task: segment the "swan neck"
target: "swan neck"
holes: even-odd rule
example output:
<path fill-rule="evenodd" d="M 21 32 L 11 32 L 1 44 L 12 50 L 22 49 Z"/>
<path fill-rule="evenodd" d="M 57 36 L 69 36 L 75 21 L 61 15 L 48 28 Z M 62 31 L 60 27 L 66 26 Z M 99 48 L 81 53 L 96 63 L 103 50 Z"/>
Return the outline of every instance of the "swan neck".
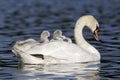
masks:
<path fill-rule="evenodd" d="M 79 23 L 77 22 L 75 26 L 74 32 L 75 36 L 76 44 L 81 48 L 86 51 L 90 53 L 99 53 L 96 49 L 85 40 L 83 36 L 83 31 L 82 33 L 84 26 L 87 26 L 81 23 Z"/>
<path fill-rule="evenodd" d="M 74 34 L 75 32 L 75 38 L 77 45 L 83 48 L 84 48 L 85 45 L 89 45 L 88 44 L 84 38 L 83 36 L 83 32 L 82 32 L 85 25 L 84 25 L 77 23 L 75 27 Z"/>

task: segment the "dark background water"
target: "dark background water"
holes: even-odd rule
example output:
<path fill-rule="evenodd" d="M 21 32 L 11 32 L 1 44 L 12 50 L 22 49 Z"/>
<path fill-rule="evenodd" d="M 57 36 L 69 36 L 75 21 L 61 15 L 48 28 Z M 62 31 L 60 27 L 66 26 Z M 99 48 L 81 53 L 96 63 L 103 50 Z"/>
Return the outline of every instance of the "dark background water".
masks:
<path fill-rule="evenodd" d="M 37 79 L 35 75 L 31 75 L 32 77 L 26 75 L 25 72 L 29 73 L 36 72 L 33 70 L 30 72 L 25 71 L 18 68 L 19 64 L 18 60 L 11 51 L 12 47 L 17 40 L 24 40 L 29 38 L 33 38 L 37 40 L 39 40 L 40 33 L 44 30 L 49 30 L 51 34 L 57 29 L 61 29 L 66 36 L 70 37 L 74 41 L 73 33 L 74 25 L 77 19 L 81 16 L 90 14 L 96 17 L 100 24 L 100 36 L 101 42 L 98 42 L 94 40 L 92 35 L 89 30 L 86 29 L 84 33 L 85 33 L 85 38 L 100 51 L 102 60 L 101 58 L 100 70 L 98 76 L 99 76 L 101 80 L 120 80 L 120 25 L 120 0 L 0 0 L 0 80 L 11 80 L 16 79 L 16 74 L 19 79 L 16 80 L 25 80 L 29 77 L 33 80 L 37 80 L 41 79 L 42 80 L 47 79 L 47 80 L 51 79 L 60 80 L 78 80 L 75 78 L 75 74 L 70 76 L 65 76 L 61 78 L 52 74 L 45 74 L 37 75 Z M 54 73 L 54 68 L 59 68 L 57 67 L 49 67 L 50 69 L 48 70 L 52 70 Z M 19 76 L 17 75 L 21 75 L 22 74 L 25 76 Z M 48 78 L 48 76 L 51 77 L 52 75 L 52 78 Z M 49 68 L 45 68 L 46 71 Z M 40 74 L 38 71 L 36 74 Z M 90 79 L 86 79 L 84 80 L 88 80 Z M 82 79 L 77 79 L 80 80 Z M 99 79 L 94 79 L 97 80 Z"/>

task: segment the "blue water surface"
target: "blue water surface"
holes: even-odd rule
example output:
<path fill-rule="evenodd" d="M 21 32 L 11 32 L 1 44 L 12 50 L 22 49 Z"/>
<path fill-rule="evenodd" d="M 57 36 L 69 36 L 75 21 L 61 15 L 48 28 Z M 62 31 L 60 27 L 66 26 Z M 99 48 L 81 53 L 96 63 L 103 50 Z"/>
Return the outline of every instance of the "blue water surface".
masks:
<path fill-rule="evenodd" d="M 120 25 L 120 0 L 0 0 L 0 80 L 120 80 Z M 63 32 L 63 34 L 71 38 L 74 43 L 74 38 L 73 31 L 75 23 L 78 18 L 84 15 L 92 15 L 96 17 L 99 22 L 100 26 L 100 30 L 99 37 L 101 41 L 95 41 L 94 37 L 93 37 L 91 32 L 87 29 L 84 30 L 84 35 L 87 41 L 97 48 L 100 52 L 101 56 L 101 62 L 82 63 L 68 64 L 45 65 L 23 65 L 19 63 L 19 61 L 15 55 L 11 52 L 12 48 L 12 47 L 16 41 L 20 40 L 24 40 L 29 38 L 33 38 L 37 40 L 39 40 L 40 33 L 44 30 L 49 30 L 52 36 L 53 32 L 57 29 L 61 29 Z"/>

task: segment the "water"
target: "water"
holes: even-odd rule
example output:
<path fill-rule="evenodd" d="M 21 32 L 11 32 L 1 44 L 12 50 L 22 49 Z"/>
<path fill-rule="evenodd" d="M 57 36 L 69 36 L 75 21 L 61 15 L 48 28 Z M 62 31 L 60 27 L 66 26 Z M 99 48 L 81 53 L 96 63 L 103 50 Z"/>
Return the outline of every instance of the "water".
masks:
<path fill-rule="evenodd" d="M 120 50 L 120 26 L 119 28 L 120 22 L 119 16 L 120 12 L 120 0 L 66 0 L 35 0 L 37 1 L 31 0 L 0 0 L 0 54 L 0 80 L 119 80 L 120 78 L 120 54 L 119 56 Z M 100 51 L 102 59 L 100 64 L 96 63 L 98 62 L 86 63 L 65 64 L 53 65 L 20 65 L 18 60 L 15 55 L 11 52 L 12 47 L 17 40 L 24 40 L 28 38 L 33 38 L 37 40 L 39 40 L 39 36 L 42 31 L 45 30 L 49 30 L 52 35 L 53 31 L 57 29 L 61 29 L 66 36 L 70 37 L 74 42 L 73 31 L 74 25 L 76 20 L 81 16 L 86 14 L 90 14 L 95 16 L 96 17 L 100 24 L 100 37 L 101 41 L 98 42 L 94 40 L 92 35 L 88 29 L 84 30 L 85 35 L 84 35 L 86 39 Z"/>

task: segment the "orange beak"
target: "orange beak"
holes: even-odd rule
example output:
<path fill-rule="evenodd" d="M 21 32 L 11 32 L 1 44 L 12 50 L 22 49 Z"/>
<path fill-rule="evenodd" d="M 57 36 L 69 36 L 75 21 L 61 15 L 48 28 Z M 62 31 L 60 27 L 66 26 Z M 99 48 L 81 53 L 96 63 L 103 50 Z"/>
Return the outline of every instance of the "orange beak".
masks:
<path fill-rule="evenodd" d="M 97 28 L 94 32 L 94 36 L 97 41 L 99 40 L 98 35 L 99 29 Z"/>

